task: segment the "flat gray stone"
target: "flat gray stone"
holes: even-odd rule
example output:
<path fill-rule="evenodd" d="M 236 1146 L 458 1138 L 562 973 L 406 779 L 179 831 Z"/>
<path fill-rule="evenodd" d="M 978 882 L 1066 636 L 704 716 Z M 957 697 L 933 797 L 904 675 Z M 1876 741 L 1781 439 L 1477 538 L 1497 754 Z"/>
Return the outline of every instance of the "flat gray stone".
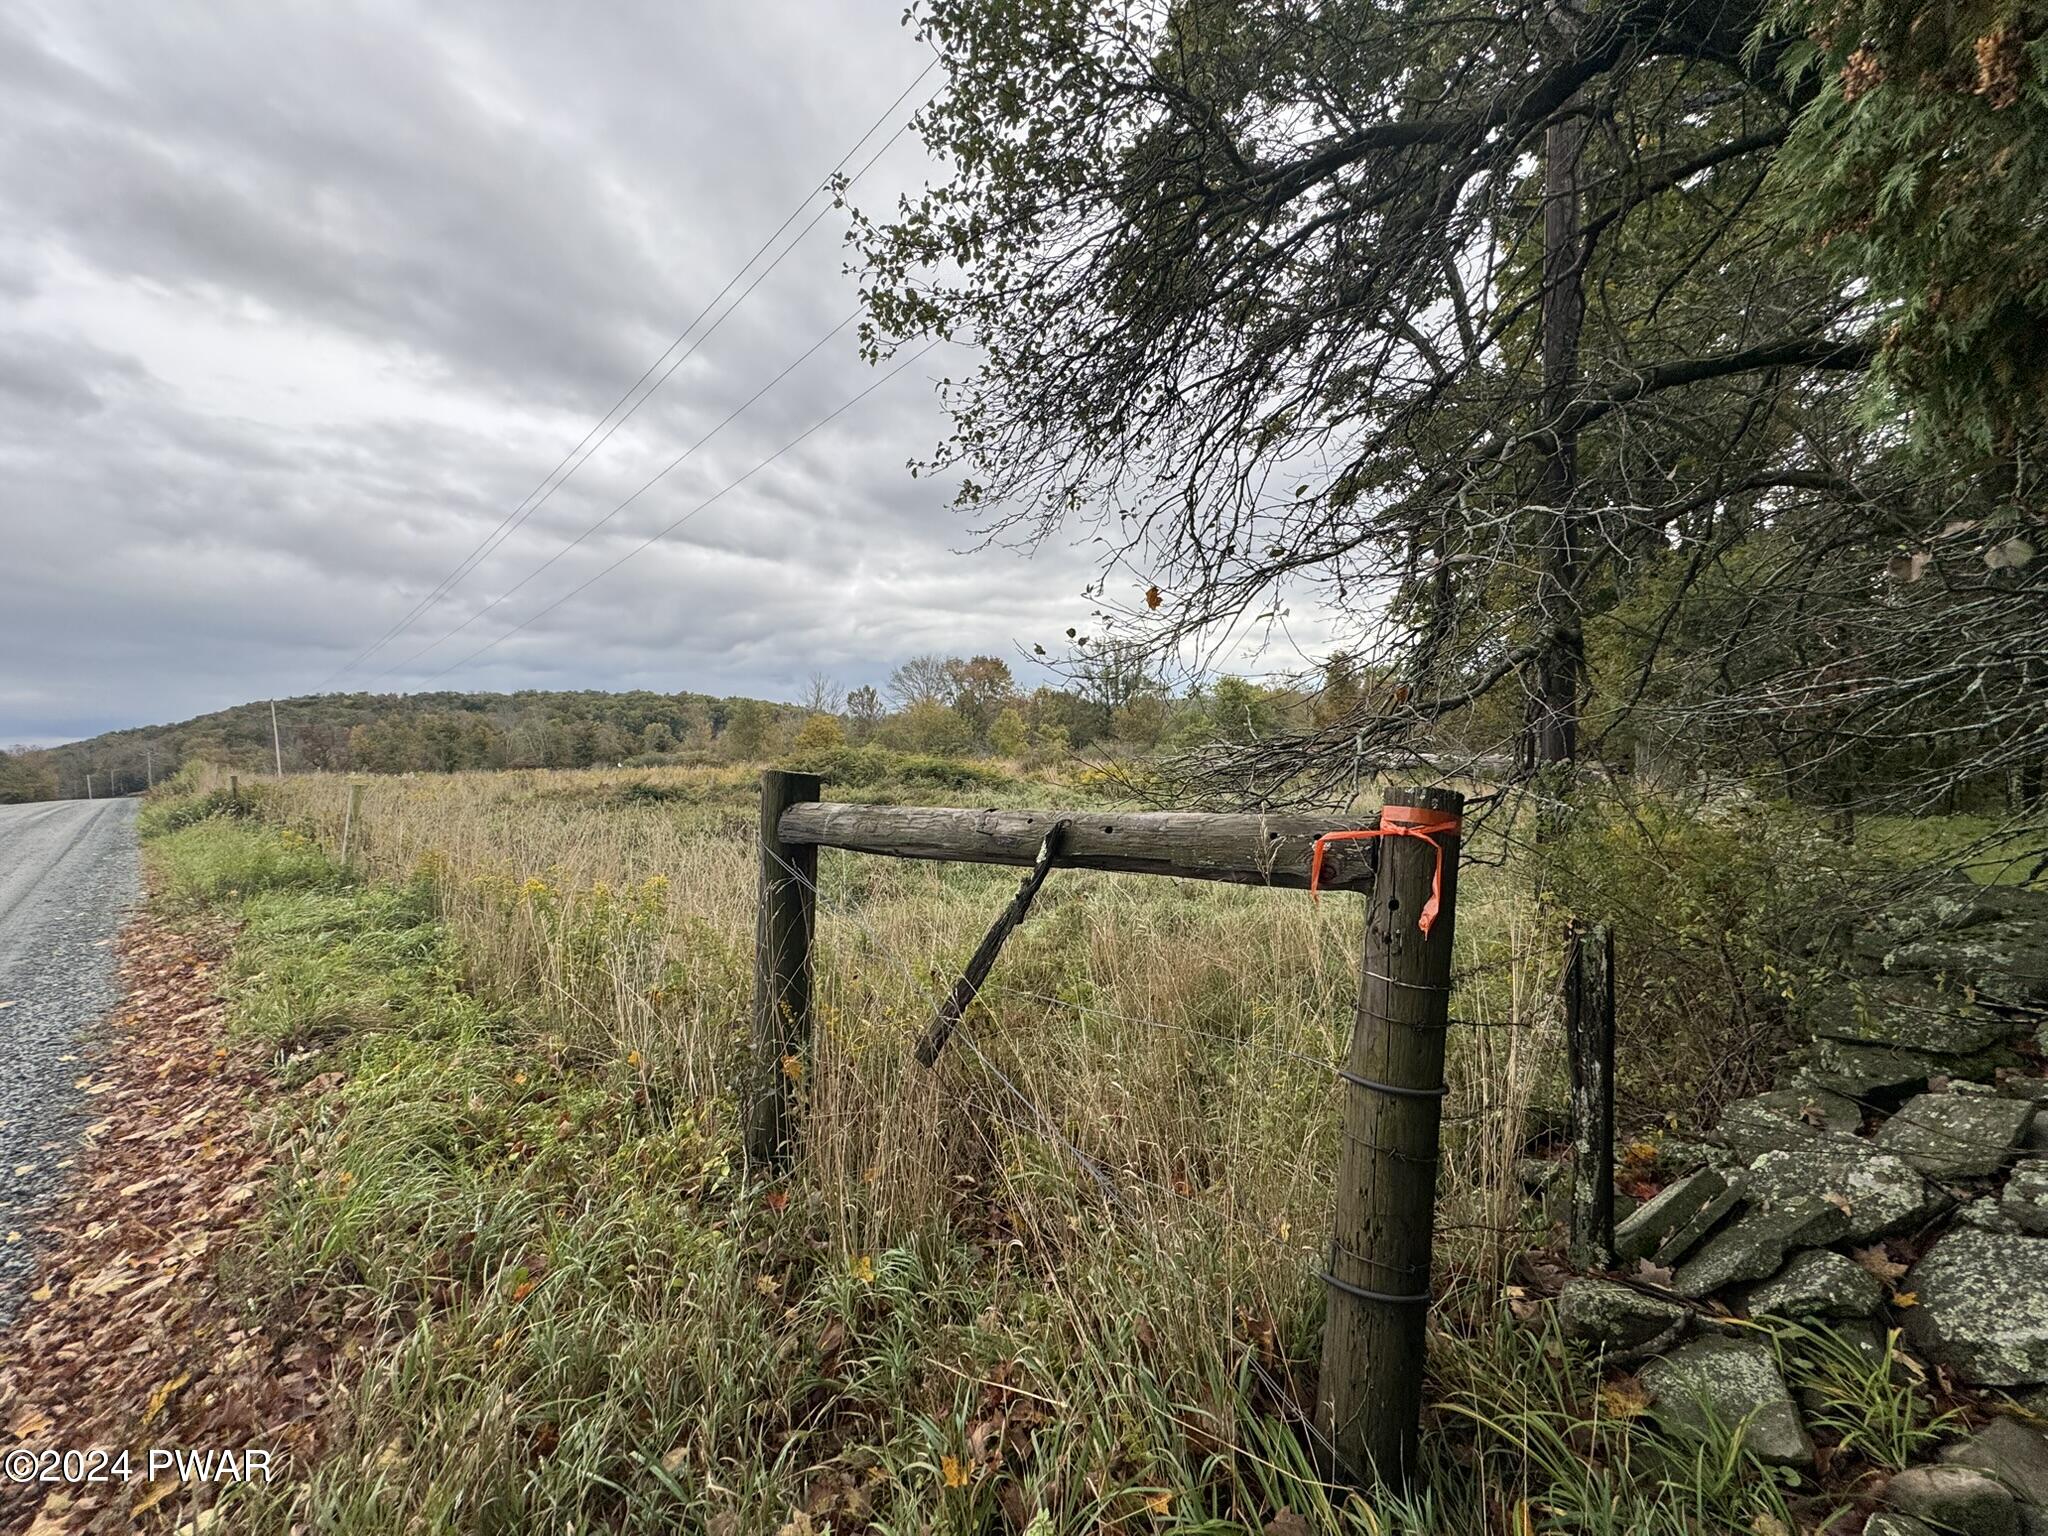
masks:
<path fill-rule="evenodd" d="M 2022 1505 L 2034 1507 L 2048 1517 L 2048 1437 L 2010 1418 L 1997 1418 L 1966 1440 L 1942 1448 L 1941 1461 L 1989 1473 L 2009 1489 Z"/>
<path fill-rule="evenodd" d="M 2048 1383 L 2048 1239 L 1958 1228 L 1945 1235 L 1908 1273 L 1903 1288 L 1916 1294 L 1917 1304 L 1905 1313 L 1905 1331 L 1916 1349 L 1931 1362 L 1948 1366 L 1970 1385 L 2007 1387 Z"/>
<path fill-rule="evenodd" d="M 1751 1316 L 1777 1316 L 1789 1319 L 1848 1318 L 1869 1317 L 1883 1302 L 1883 1291 L 1873 1274 L 1843 1255 L 1823 1248 L 1797 1253 L 1776 1276 L 1752 1288 L 1743 1299 Z"/>
<path fill-rule="evenodd" d="M 1615 1235 L 1616 1255 L 1622 1263 L 1630 1263 L 1650 1256 L 1676 1231 L 1694 1218 L 1706 1205 L 1728 1190 L 1730 1182 L 1721 1171 L 1707 1167 L 1673 1181 L 1617 1224 Z"/>
<path fill-rule="evenodd" d="M 2025 1024 L 2011 1016 L 1976 1007 L 1966 998 L 1912 977 L 1875 977 L 1830 991 L 1806 1010 L 1805 1023 L 1815 1037 L 1866 1045 L 1893 1047 L 1936 1056 L 1971 1056 L 2003 1044 L 2025 1031 Z"/>
<path fill-rule="evenodd" d="M 1950 1465 L 1912 1466 L 1892 1477 L 1883 1494 L 1889 1507 L 1957 1536 L 2020 1536 L 2019 1512 L 2013 1494 L 1992 1476 L 1968 1467 Z"/>
<path fill-rule="evenodd" d="M 1660 1424 L 1701 1433 L 1713 1425 L 1730 1431 L 1742 1426 L 1745 1445 L 1765 1464 L 1807 1467 L 1813 1463 L 1813 1447 L 1769 1347 L 1759 1341 L 1710 1335 L 1699 1338 L 1645 1367 L 1640 1375 Z"/>
<path fill-rule="evenodd" d="M 1766 1152 L 1797 1147 L 1827 1134 L 1852 1134 L 1861 1126 L 1862 1112 L 1850 1099 L 1824 1089 L 1780 1088 L 1764 1094 L 1731 1102 L 1723 1110 L 1717 1126 L 1717 1136 L 1746 1162 Z"/>
<path fill-rule="evenodd" d="M 1691 1317 L 1688 1308 L 1637 1291 L 1625 1285 L 1592 1277 L 1575 1277 L 1566 1281 L 1558 1296 L 1558 1317 L 1565 1337 L 1607 1353 L 1628 1353 L 1674 1333 Z"/>
<path fill-rule="evenodd" d="M 1762 1154 L 1743 1175 L 1749 1198 L 1767 1207 L 1805 1193 L 1839 1197 L 1847 1222 L 1840 1236 L 1829 1241 L 1862 1242 L 1918 1226 L 1953 1203 L 1948 1194 L 1899 1157 L 1884 1152 L 1866 1138 L 1834 1137 L 1794 1150 Z"/>
<path fill-rule="evenodd" d="M 1676 1271 L 1670 1289 L 1689 1299 L 1697 1299 L 1734 1283 L 1768 1278 L 1780 1268 L 1787 1253 L 1794 1249 L 1819 1246 L 1840 1240 L 1849 1225 L 1847 1213 L 1818 1194 L 1800 1194 L 1766 1205 L 1752 1201 Z"/>
<path fill-rule="evenodd" d="M 1933 936 L 1896 945 L 1882 956 L 1883 967 L 1892 974 L 1915 973 L 1936 974 L 1971 984 L 1980 993 L 1991 998 L 2024 1003 L 2048 1000 L 2048 929 L 2036 922 L 2000 921 L 1959 933 Z"/>
<path fill-rule="evenodd" d="M 2048 1234 L 2048 1159 L 2030 1159 L 2016 1164 L 2001 1195 L 2000 1208 L 2019 1230 L 2034 1235 Z"/>
<path fill-rule="evenodd" d="M 1896 1153 L 1932 1179 L 1955 1179 L 1993 1174 L 2013 1156 L 2034 1114 L 2027 1102 L 1986 1094 L 1927 1093 L 1915 1096 L 1884 1124 L 1875 1138 L 1881 1148 Z"/>
<path fill-rule="evenodd" d="M 1727 1186 L 1721 1193 L 1707 1200 L 1661 1242 L 1654 1257 L 1656 1263 L 1667 1268 L 1676 1266 L 1689 1253 L 1737 1207 L 1744 1195 L 1744 1176 L 1739 1171 L 1730 1174 Z"/>

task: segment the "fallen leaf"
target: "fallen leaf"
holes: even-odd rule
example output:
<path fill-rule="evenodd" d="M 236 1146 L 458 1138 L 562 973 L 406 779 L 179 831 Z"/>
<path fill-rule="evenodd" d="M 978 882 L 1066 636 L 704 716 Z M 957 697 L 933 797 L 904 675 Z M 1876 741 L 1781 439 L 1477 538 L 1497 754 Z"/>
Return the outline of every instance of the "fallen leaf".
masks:
<path fill-rule="evenodd" d="M 1888 1283 L 1905 1275 L 1908 1267 L 1891 1259 L 1887 1250 L 1882 1244 L 1875 1244 L 1868 1247 L 1850 1250 L 1852 1259 L 1875 1277 Z"/>
<path fill-rule="evenodd" d="M 1604 1412 L 1611 1418 L 1625 1420 L 1640 1417 L 1650 1409 L 1651 1401 L 1640 1380 L 1633 1376 L 1623 1376 L 1605 1384 L 1599 1390 L 1599 1399 Z"/>
<path fill-rule="evenodd" d="M 1173 1499 L 1171 1492 L 1162 1492 L 1149 1496 L 1146 1500 L 1147 1509 L 1156 1516 L 1165 1516 L 1171 1513 Z"/>
<path fill-rule="evenodd" d="M 1904 1309 L 1918 1306 L 1917 1293 L 1912 1291 L 1900 1291 L 1894 1293 L 1891 1298 L 1891 1304 L 1896 1308 Z"/>
<path fill-rule="evenodd" d="M 959 1458 L 951 1454 L 945 1454 L 941 1461 L 941 1473 L 943 1484 L 948 1488 L 965 1488 L 971 1479 L 968 1470 Z"/>

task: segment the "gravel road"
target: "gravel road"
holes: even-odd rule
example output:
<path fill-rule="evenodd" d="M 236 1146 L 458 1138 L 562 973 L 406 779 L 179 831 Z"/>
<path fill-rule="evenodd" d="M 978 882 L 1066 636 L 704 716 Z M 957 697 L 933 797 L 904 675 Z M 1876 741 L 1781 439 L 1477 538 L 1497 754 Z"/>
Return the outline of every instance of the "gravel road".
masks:
<path fill-rule="evenodd" d="M 111 799 L 0 806 L 0 1237 L 0 1328 L 12 1319 L 21 1277 L 32 1268 L 31 1223 L 63 1175 L 57 1164 L 70 1154 L 83 1121 L 82 1096 L 71 1085 L 82 1073 L 76 1054 L 93 1040 L 118 999 L 115 940 L 128 908 L 140 897 L 134 799 Z"/>

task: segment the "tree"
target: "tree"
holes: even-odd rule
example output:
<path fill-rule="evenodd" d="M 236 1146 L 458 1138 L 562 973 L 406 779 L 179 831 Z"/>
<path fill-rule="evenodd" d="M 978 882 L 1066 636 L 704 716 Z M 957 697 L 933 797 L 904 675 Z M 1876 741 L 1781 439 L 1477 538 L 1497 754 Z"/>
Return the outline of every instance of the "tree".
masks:
<path fill-rule="evenodd" d="M 641 749 L 644 754 L 658 755 L 672 752 L 676 746 L 675 736 L 669 726 L 662 722 L 652 722 L 645 726 L 641 734 Z"/>
<path fill-rule="evenodd" d="M 846 743 L 845 731 L 835 715 L 828 713 L 813 713 L 807 717 L 797 731 L 791 744 L 791 751 L 800 758 L 816 757 L 843 747 Z"/>
<path fill-rule="evenodd" d="M 857 739 L 864 740 L 871 736 L 883 717 L 884 712 L 880 695 L 872 686 L 862 685 L 849 692 L 846 699 L 847 713 Z"/>
<path fill-rule="evenodd" d="M 837 682 L 824 673 L 815 671 L 809 675 L 800 707 L 808 714 L 835 716 L 841 712 L 845 698 L 844 691 Z"/>
<path fill-rule="evenodd" d="M 1029 741 L 1028 731 L 1024 718 L 1015 705 L 1007 705 L 996 717 L 989 728 L 988 737 L 991 748 L 1001 756 L 1014 758 L 1022 755 Z"/>
<path fill-rule="evenodd" d="M 975 740 L 985 740 L 995 716 L 1014 696 L 1014 681 L 1008 664 L 996 657 L 977 656 L 967 660 L 954 659 L 945 663 L 952 682 L 951 707 L 960 715 Z"/>
<path fill-rule="evenodd" d="M 911 658 L 895 670 L 890 679 L 889 693 L 900 709 L 907 710 L 919 704 L 951 705 L 957 693 L 958 681 L 953 662 L 935 655 L 927 654 Z"/>
<path fill-rule="evenodd" d="M 973 747 L 974 739 L 966 723 L 959 714 L 935 700 L 925 699 L 911 704 L 886 723 L 883 734 L 889 744 L 905 751 L 946 756 L 963 755 Z"/>
<path fill-rule="evenodd" d="M 774 713 L 766 703 L 751 699 L 734 699 L 727 702 L 726 721 L 723 737 L 728 752 L 737 759 L 746 760 L 758 759 L 765 753 L 769 736 L 774 724 Z"/>
<path fill-rule="evenodd" d="M 860 219 L 870 351 L 879 357 L 929 335 L 975 334 L 985 362 L 947 390 L 955 431 L 934 462 L 962 476 L 961 506 L 991 533 L 1099 537 L 1105 575 L 1126 566 L 1157 573 L 1157 586 L 1107 619 L 1112 635 L 1155 655 L 1298 601 L 1330 610 L 1362 636 L 1353 664 L 1387 683 L 1367 716 L 1224 740 L 1206 759 L 1213 787 L 1270 803 L 1325 797 L 1348 782 L 1358 744 L 1430 741 L 1496 721 L 1530 767 L 1577 758 L 1658 697 L 1660 673 L 1712 674 L 1671 649 L 1695 600 L 1705 574 L 1751 544 L 1776 551 L 1771 610 L 1798 616 L 1795 668 L 1770 682 L 1774 700 L 1795 700 L 1833 665 L 1821 621 L 1790 594 L 1828 589 L 1834 619 L 1872 627 L 1888 602 L 1871 575 L 1944 522 L 1952 488 L 1901 456 L 1902 432 L 1864 413 L 1866 372 L 1906 299 L 1867 288 L 1873 266 L 1835 265 L 1799 241 L 1798 188 L 1772 172 L 1829 106 L 1801 30 L 1753 0 L 1715 8 L 1674 0 L 1602 7 L 1369 0 L 1305 12 L 1290 0 L 1152 7 L 1106 0 L 925 0 L 912 14 L 947 69 L 947 86 L 916 119 L 930 150 L 955 172 L 885 219 Z M 2011 633 L 2019 602 L 1951 606 L 1977 654 Z M 2019 66 L 2015 24 L 1990 33 L 1986 111 Z M 2025 177 L 1980 194 L 2036 239 Z M 1605 634 L 1625 608 L 1645 621 L 1623 646 Z M 1594 674 L 1593 649 L 1621 669 Z"/>

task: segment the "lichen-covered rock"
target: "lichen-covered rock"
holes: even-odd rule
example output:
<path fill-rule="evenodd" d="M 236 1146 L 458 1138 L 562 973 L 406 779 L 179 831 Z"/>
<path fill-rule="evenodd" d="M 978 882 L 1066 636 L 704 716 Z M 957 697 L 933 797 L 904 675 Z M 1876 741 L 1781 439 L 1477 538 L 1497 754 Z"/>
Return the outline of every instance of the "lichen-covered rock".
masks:
<path fill-rule="evenodd" d="M 2003 1212 L 2019 1230 L 2036 1235 L 2048 1234 L 2048 1159 L 2030 1159 L 2016 1165 L 2002 1193 L 2000 1205 Z"/>
<path fill-rule="evenodd" d="M 1615 1246 L 1618 1259 L 1625 1264 L 1650 1256 L 1675 1232 L 1729 1189 L 1729 1179 L 1718 1169 L 1705 1168 L 1675 1180 L 1616 1225 Z"/>
<path fill-rule="evenodd" d="M 1673 1292 L 1692 1300 L 1738 1282 L 1764 1279 L 1777 1271 L 1790 1250 L 1824 1245 L 1840 1240 L 1850 1224 L 1846 1212 L 1818 1194 L 1796 1194 L 1768 1204 L 1748 1199 L 1740 1213 L 1679 1267 L 1672 1281 Z"/>
<path fill-rule="evenodd" d="M 1711 1232 L 1717 1229 L 1741 1202 L 1744 1192 L 1743 1175 L 1738 1171 L 1730 1174 L 1728 1186 L 1719 1194 L 1704 1202 L 1660 1243 L 1654 1257 L 1656 1264 L 1668 1268 L 1675 1267 Z"/>
<path fill-rule="evenodd" d="M 1880 1512 L 1872 1515 L 1863 1527 L 1863 1536 L 1942 1536 L 1933 1527 L 1912 1516 L 1893 1512 Z"/>
<path fill-rule="evenodd" d="M 1813 1463 L 1813 1447 L 1769 1347 L 1758 1341 L 1712 1335 L 1698 1338 L 1644 1368 L 1640 1375 L 1660 1424 L 1702 1432 L 1712 1425 L 1731 1430 L 1742 1425 L 1745 1445 L 1766 1464 L 1806 1467 Z"/>
<path fill-rule="evenodd" d="M 1903 1287 L 1915 1295 L 1917 1304 L 1905 1313 L 1907 1337 L 1927 1360 L 1952 1368 L 1964 1381 L 1981 1386 L 2018 1386 L 2048 1382 L 2048 1239 L 1956 1229 L 1944 1236 L 1908 1273 Z"/>
<path fill-rule="evenodd" d="M 2048 1108 L 2037 1108 L 2031 1119 L 2029 1128 L 2022 1141 L 2022 1150 L 2029 1152 L 2041 1152 L 2048 1153 Z"/>
<path fill-rule="evenodd" d="M 1957 1536 L 2020 1536 L 2019 1510 L 2011 1492 L 1992 1476 L 1968 1467 L 1948 1465 L 1910 1467 L 1894 1476 L 1886 1487 L 1884 1497 L 1890 1507 Z"/>
<path fill-rule="evenodd" d="M 1766 1151 L 1797 1148 L 1824 1136 L 1853 1134 L 1861 1125 L 1862 1112 L 1852 1100 L 1824 1089 L 1782 1088 L 1760 1095 L 1731 1102 L 1724 1108 L 1717 1126 L 1717 1136 L 1745 1161 L 1751 1161 Z"/>
<path fill-rule="evenodd" d="M 2026 1102 L 1989 1094 L 1928 1093 L 1914 1097 L 1884 1124 L 1875 1139 L 1880 1147 L 1901 1157 L 1932 1179 L 1955 1179 L 1993 1174 L 2013 1156 L 2034 1113 Z"/>
<path fill-rule="evenodd" d="M 1933 935 L 1892 946 L 1881 956 L 1880 963 L 1891 974 L 1926 973 L 1967 980 L 1983 995 L 1993 999 L 2024 1003 L 2048 1000 L 2048 925 L 2034 920 L 2011 919 L 1985 924 L 1965 932 Z"/>
<path fill-rule="evenodd" d="M 2006 1096 L 2028 1100 L 2039 1106 L 2048 1106 L 2048 1077 L 2008 1077 L 2000 1088 Z"/>
<path fill-rule="evenodd" d="M 1575 1277 L 1566 1281 L 1558 1296 L 1558 1318 L 1565 1337 L 1610 1354 L 1633 1352 L 1657 1341 L 1674 1340 L 1692 1315 L 1686 1307 L 1644 1294 L 1622 1284 L 1591 1277 Z"/>
<path fill-rule="evenodd" d="M 1796 1150 L 1765 1153 L 1743 1175 L 1750 1199 L 1766 1206 L 1802 1194 L 1819 1194 L 1842 1206 L 1848 1222 L 1837 1241 L 1866 1242 L 1883 1235 L 1914 1228 L 1952 1203 L 1949 1195 L 1904 1161 L 1862 1138 L 1831 1138 Z"/>
<path fill-rule="evenodd" d="M 2008 1418 L 1995 1419 L 1970 1438 L 1944 1448 L 1940 1455 L 1943 1462 L 1973 1468 L 1994 1477 L 2012 1493 L 2020 1506 L 2022 1530 L 2031 1536 L 2048 1533 L 2048 1436 Z"/>
<path fill-rule="evenodd" d="M 1805 1023 L 1815 1037 L 1867 1045 L 1893 1047 L 1934 1056 L 1966 1057 L 1989 1050 L 2023 1034 L 2027 1025 L 2013 1016 L 1977 1007 L 1955 991 L 1944 991 L 1916 977 L 1873 977 L 1827 991 L 1806 1010 Z"/>
<path fill-rule="evenodd" d="M 1884 1300 L 1881 1286 L 1869 1271 L 1839 1253 L 1821 1249 L 1797 1253 L 1776 1276 L 1750 1289 L 1744 1303 L 1752 1316 L 1777 1316 L 1795 1320 L 1868 1317 Z"/>

